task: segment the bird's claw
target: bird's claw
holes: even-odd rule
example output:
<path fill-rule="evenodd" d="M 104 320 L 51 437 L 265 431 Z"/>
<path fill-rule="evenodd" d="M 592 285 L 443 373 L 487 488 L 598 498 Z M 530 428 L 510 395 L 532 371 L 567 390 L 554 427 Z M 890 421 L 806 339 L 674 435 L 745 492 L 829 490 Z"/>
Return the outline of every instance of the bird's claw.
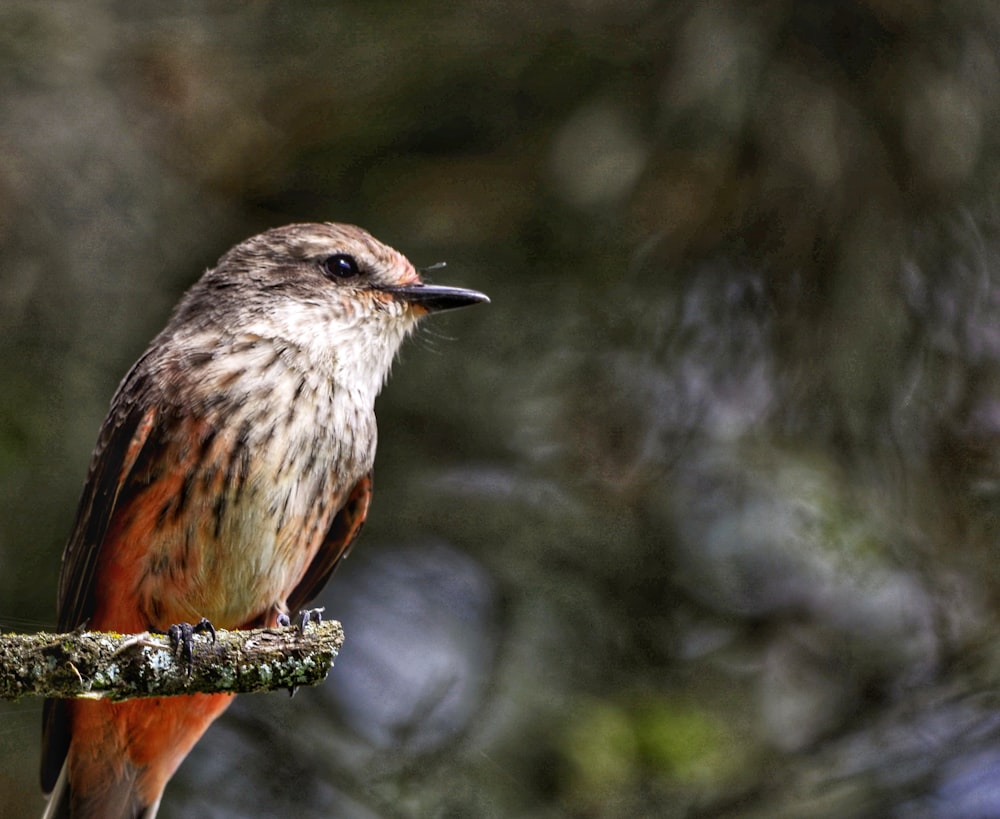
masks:
<path fill-rule="evenodd" d="M 318 624 L 322 622 L 322 614 L 325 610 L 324 606 L 312 609 L 304 609 L 297 613 L 297 627 L 300 635 L 304 635 L 307 626 L 310 622 L 314 622 Z M 288 614 L 284 613 L 278 613 L 276 622 L 279 627 L 285 627 L 291 625 L 291 620 Z"/>
<path fill-rule="evenodd" d="M 216 632 L 214 627 L 208 619 L 203 617 L 197 624 L 185 623 L 171 624 L 166 633 L 170 641 L 174 656 L 180 655 L 185 663 L 187 676 L 190 677 L 193 669 L 193 658 L 194 636 L 200 633 L 206 633 L 211 635 L 212 644 L 216 643 Z"/>

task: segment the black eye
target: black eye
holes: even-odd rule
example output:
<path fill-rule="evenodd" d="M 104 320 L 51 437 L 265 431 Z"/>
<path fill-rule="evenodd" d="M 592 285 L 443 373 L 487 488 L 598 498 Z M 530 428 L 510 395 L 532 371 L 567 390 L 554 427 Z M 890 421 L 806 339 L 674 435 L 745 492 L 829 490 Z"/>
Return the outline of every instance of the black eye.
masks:
<path fill-rule="evenodd" d="M 321 265 L 326 275 L 332 278 L 339 279 L 346 279 L 359 276 L 361 272 L 357 263 L 354 257 L 348 254 L 336 254 L 325 258 L 321 261 Z"/>

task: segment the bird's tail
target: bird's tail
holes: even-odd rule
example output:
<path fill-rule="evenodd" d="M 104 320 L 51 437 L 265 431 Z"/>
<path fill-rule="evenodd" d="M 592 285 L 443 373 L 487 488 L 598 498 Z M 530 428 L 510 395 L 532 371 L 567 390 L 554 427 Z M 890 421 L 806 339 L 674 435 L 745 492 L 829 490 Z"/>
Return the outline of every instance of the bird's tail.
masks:
<path fill-rule="evenodd" d="M 69 791 L 67 781 L 67 765 L 65 761 L 52 791 L 48 797 L 48 801 L 41 819 L 69 819 L 70 815 L 69 806 Z"/>
<path fill-rule="evenodd" d="M 88 799 L 82 803 L 78 800 L 74 800 L 68 777 L 68 762 L 64 762 L 41 819 L 155 819 L 160 800 L 151 805 L 141 804 L 134 787 L 134 776 L 121 779 L 98 797 Z"/>

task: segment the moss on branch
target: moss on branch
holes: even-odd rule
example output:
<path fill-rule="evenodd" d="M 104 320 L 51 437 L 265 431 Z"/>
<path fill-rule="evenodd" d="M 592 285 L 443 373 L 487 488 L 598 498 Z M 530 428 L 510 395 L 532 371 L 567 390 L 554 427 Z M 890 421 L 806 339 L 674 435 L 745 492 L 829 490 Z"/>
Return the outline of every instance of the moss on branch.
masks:
<path fill-rule="evenodd" d="M 45 633 L 0 635 L 0 699 L 15 700 L 25 696 L 68 698 L 107 698 L 118 701 L 137 697 L 166 696 L 194 693 L 243 693 L 286 689 L 315 684 L 325 679 L 343 642 L 343 629 L 338 621 L 310 624 L 302 635 L 296 626 L 242 631 L 218 630 L 215 643 L 210 634 L 195 634 L 191 669 L 180 652 L 174 650 L 167 636 L 147 633 L 132 635 L 103 632 Z"/>

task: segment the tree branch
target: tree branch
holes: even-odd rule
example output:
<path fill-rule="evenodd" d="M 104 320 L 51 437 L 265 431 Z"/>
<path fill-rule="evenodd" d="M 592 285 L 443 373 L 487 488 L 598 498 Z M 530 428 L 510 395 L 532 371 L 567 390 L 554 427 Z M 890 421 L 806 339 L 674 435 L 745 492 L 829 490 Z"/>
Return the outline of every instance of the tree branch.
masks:
<path fill-rule="evenodd" d="M 286 689 L 315 684 L 325 679 L 344 640 L 340 622 L 331 621 L 309 625 L 302 635 L 296 626 L 242 631 L 218 630 L 214 644 L 209 633 L 194 636 L 193 659 L 190 670 L 181 652 L 175 652 L 166 636 L 151 634 L 128 635 L 102 632 L 11 634 L 0 635 L 0 699 L 15 700 L 28 695 L 62 698 L 107 698 L 118 701 L 138 697 L 167 696 L 194 693 L 241 693 Z"/>

